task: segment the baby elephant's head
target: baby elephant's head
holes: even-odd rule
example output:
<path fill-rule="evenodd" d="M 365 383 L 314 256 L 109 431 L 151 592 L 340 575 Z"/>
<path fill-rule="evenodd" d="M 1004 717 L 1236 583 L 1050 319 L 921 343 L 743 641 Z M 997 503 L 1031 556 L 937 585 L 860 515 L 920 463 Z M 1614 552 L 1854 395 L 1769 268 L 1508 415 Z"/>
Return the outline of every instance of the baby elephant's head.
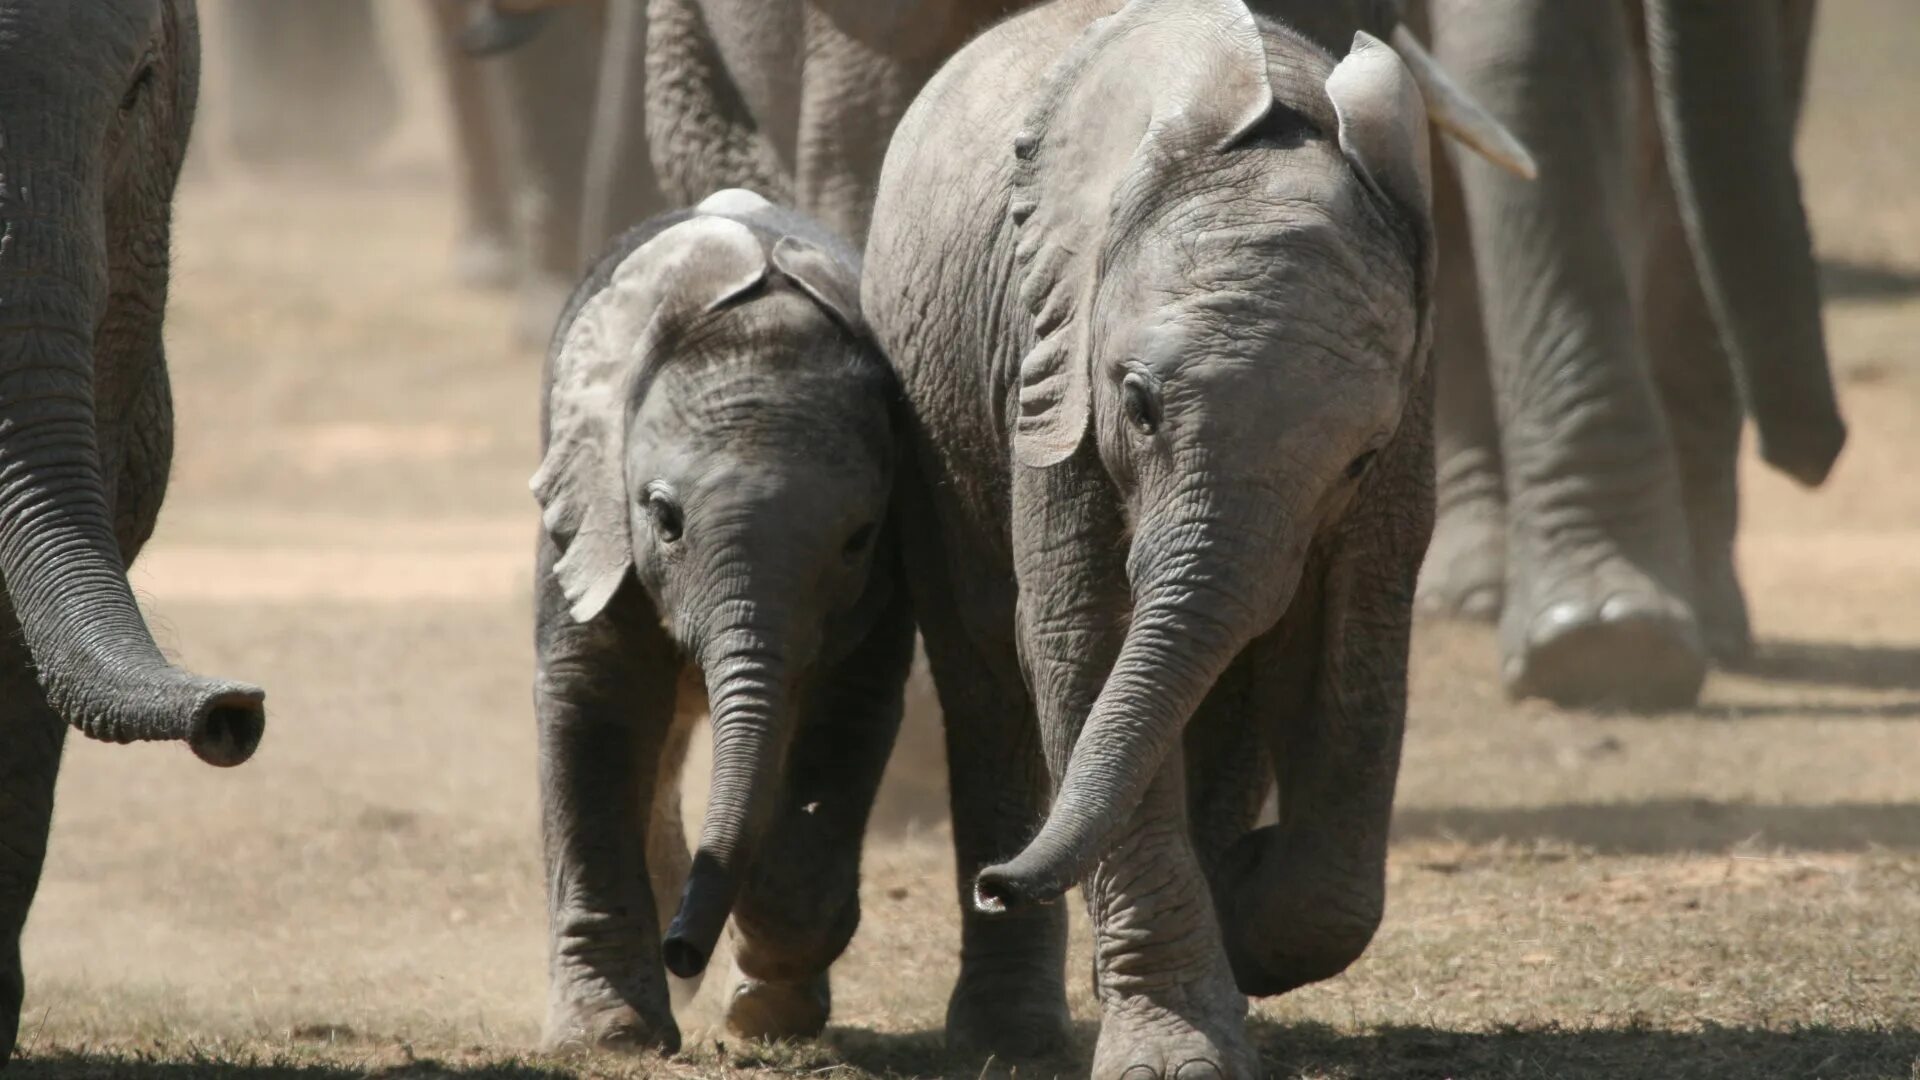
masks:
<path fill-rule="evenodd" d="M 577 621 L 595 619 L 632 574 L 673 639 L 704 674 L 714 726 L 714 770 L 706 822 L 688 893 L 665 951 L 678 974 L 698 973 L 725 920 L 751 847 L 780 785 L 778 767 L 809 672 L 841 659 L 886 607 L 893 586 L 886 514 L 894 467 L 892 374 L 859 319 L 857 264 L 825 240 L 793 235 L 808 229 L 747 192 L 718 195 L 628 253 L 582 303 L 558 339 L 551 364 L 548 454 L 533 482 L 547 528 L 564 553 L 553 570 Z"/>

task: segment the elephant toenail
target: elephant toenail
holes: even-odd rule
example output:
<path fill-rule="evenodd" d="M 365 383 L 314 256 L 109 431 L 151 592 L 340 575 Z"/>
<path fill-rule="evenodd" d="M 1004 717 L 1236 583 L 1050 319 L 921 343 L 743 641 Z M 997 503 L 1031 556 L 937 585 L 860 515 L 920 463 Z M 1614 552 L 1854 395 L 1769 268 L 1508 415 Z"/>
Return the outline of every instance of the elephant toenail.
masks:
<path fill-rule="evenodd" d="M 1148 1065 L 1135 1065 L 1127 1069 L 1121 1076 L 1121 1080 L 1160 1080 L 1160 1075 L 1158 1071 Z"/>
<path fill-rule="evenodd" d="M 1531 637 L 1534 643 L 1539 644 L 1553 641 L 1568 631 L 1589 623 L 1594 617 L 1594 613 L 1588 605 L 1575 601 L 1561 601 L 1542 610 L 1534 619 Z"/>
<path fill-rule="evenodd" d="M 1608 622 L 1664 617 L 1670 614 L 1657 599 L 1633 593 L 1622 593 L 1610 596 L 1601 606 L 1599 615 L 1602 620 Z"/>
<path fill-rule="evenodd" d="M 1491 621 L 1499 616 L 1501 605 L 1501 590 L 1494 587 L 1481 587 L 1468 591 L 1457 606 L 1457 615 L 1461 618 L 1474 621 Z"/>
<path fill-rule="evenodd" d="M 1203 1059 L 1194 1059 L 1182 1063 L 1174 1073 L 1174 1080 L 1224 1080 L 1224 1074 L 1216 1063 Z"/>

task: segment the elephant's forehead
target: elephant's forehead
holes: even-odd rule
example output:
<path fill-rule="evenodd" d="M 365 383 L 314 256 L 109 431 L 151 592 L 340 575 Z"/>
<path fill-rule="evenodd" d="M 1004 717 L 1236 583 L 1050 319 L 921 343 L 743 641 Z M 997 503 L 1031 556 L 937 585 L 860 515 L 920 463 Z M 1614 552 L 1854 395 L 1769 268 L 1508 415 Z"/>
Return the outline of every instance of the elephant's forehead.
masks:
<path fill-rule="evenodd" d="M 1312 207 L 1274 219 L 1238 223 L 1168 235 L 1157 243 L 1145 245 L 1130 265 L 1118 267 L 1116 278 L 1138 277 L 1140 289 L 1121 289 L 1133 295 L 1122 302 L 1137 313 L 1142 332 L 1157 336 L 1187 337 L 1212 333 L 1253 341 L 1271 337 L 1317 337 L 1332 334 L 1357 340 L 1410 338 L 1418 319 L 1413 272 L 1404 255 L 1325 213 L 1323 208 Z"/>

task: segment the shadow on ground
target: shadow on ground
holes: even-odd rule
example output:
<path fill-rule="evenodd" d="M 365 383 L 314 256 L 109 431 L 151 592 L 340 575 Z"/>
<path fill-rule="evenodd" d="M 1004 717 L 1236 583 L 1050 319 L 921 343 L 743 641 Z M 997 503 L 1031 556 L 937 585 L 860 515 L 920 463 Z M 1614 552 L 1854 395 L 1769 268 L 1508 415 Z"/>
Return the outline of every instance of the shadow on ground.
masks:
<path fill-rule="evenodd" d="M 1820 283 L 1823 296 L 1829 299 L 1887 299 L 1920 294 L 1920 270 L 1834 258 L 1822 258 L 1820 265 Z"/>
<path fill-rule="evenodd" d="M 1269 1076 L 1297 1080 L 1430 1080 L 1477 1077 L 1612 1078 L 1655 1075 L 1670 1080 L 1743 1080 L 1756 1076 L 1820 1077 L 1824 1080 L 1907 1080 L 1920 1072 L 1920 1030 L 1815 1026 L 1776 1030 L 1703 1026 L 1695 1030 L 1515 1028 L 1484 1032 L 1457 1032 L 1424 1027 L 1388 1027 L 1352 1035 L 1321 1024 L 1281 1023 L 1255 1018 L 1249 1026 Z M 393 1063 L 390 1053 L 369 1049 L 369 1060 L 302 1061 L 297 1056 L 229 1062 L 210 1052 L 161 1062 L 144 1053 L 105 1054 L 61 1053 L 15 1061 L 8 1080 L 200 1080 L 571 1080 L 588 1077 L 681 1077 L 698 1079 L 737 1076 L 740 1069 L 767 1069 L 773 1075 L 808 1076 L 943 1077 L 952 1080 L 1083 1075 L 1096 1031 L 1093 1024 L 1076 1023 L 1074 1055 L 1008 1071 L 947 1057 L 937 1032 L 883 1033 L 847 1028 L 830 1028 L 824 1045 L 721 1048 L 665 1063 L 651 1056 L 544 1061 L 453 1061 L 422 1058 Z"/>
<path fill-rule="evenodd" d="M 1392 835 L 1395 841 L 1450 840 L 1473 843 L 1553 841 L 1589 848 L 1603 855 L 1717 854 L 1737 847 L 1832 852 L 1863 851 L 1875 848 L 1920 850 L 1920 803 L 1831 804 L 1814 806 L 1770 805 L 1690 799 L 1671 799 L 1617 804 L 1567 804 L 1514 808 L 1396 809 Z"/>
<path fill-rule="evenodd" d="M 562 1066 L 539 1066 L 498 1062 L 465 1064 L 423 1059 L 395 1065 L 320 1063 L 268 1058 L 228 1061 L 209 1055 L 198 1059 L 155 1061 L 140 1055 L 65 1053 L 17 1060 L 5 1071 L 9 1080 L 266 1080 L 456 1080 L 569 1080 L 582 1074 Z"/>
<path fill-rule="evenodd" d="M 1868 646 L 1839 643 L 1773 639 L 1761 642 L 1751 660 L 1741 667 L 1738 674 L 1773 682 L 1844 687 L 1869 690 L 1920 692 L 1920 646 Z"/>
<path fill-rule="evenodd" d="M 1254 1029 L 1270 1076 L 1293 1078 L 1361 1078 L 1368 1080 L 1439 1080 L 1443 1078 L 1537 1077 L 1576 1080 L 1624 1077 L 1660 1077 L 1666 1080 L 1745 1080 L 1752 1077 L 1820 1077 L 1826 1080 L 1908 1080 L 1920 1064 L 1920 1033 L 1912 1030 L 1868 1030 L 1812 1026 L 1777 1031 L 1707 1026 L 1690 1032 L 1641 1029 L 1515 1029 L 1481 1033 L 1464 1033 L 1414 1027 L 1387 1028 L 1361 1035 L 1347 1035 L 1320 1025 L 1285 1025 L 1257 1022 Z"/>

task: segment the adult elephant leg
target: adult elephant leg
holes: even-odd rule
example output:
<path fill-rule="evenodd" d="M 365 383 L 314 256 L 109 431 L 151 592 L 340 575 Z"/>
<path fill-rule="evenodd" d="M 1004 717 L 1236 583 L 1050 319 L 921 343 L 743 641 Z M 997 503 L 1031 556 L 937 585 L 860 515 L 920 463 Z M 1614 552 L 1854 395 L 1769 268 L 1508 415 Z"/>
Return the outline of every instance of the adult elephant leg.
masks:
<path fill-rule="evenodd" d="M 1046 813 L 1050 783 L 1033 711 L 1009 634 L 1015 618 L 1015 601 L 1008 575 L 927 572 L 915 576 L 913 602 L 943 719 L 961 920 L 961 969 L 946 1012 L 946 1035 L 951 1051 L 981 1059 L 1020 1060 L 1055 1054 L 1067 1045 L 1069 1020 L 1064 981 L 1068 919 L 1060 904 L 1001 914 L 983 914 L 973 903 L 972 884 L 979 871 L 1020 851 Z M 952 566 L 932 509 L 916 499 L 917 485 L 903 484 L 901 519 L 908 534 L 908 565 L 929 568 Z"/>
<path fill-rule="evenodd" d="M 455 167 L 462 213 L 462 229 L 455 255 L 455 274 L 462 283 L 477 287 L 496 288 L 512 284 L 517 276 L 509 168 L 501 115 L 505 107 L 496 78 L 485 62 L 466 55 L 457 44 L 471 0 L 433 0 L 429 5 L 435 20 L 435 46 L 453 125 Z"/>
<path fill-rule="evenodd" d="M 41 875 L 50 825 L 55 786 L 66 728 L 45 701 L 11 612 L 0 611 L 4 632 L 0 637 L 0 1066 L 9 1060 L 15 1046 L 24 986 L 19 940 Z"/>
<path fill-rule="evenodd" d="M 1648 239 L 1642 293 L 1649 349 L 1678 458 L 1695 575 L 1694 601 L 1708 653 L 1717 662 L 1735 666 L 1750 658 L 1753 642 L 1746 599 L 1737 574 L 1734 551 L 1739 513 L 1737 474 L 1744 415 L 1730 359 L 1704 292 L 1661 143 L 1650 121 L 1646 138 Z M 1803 95 L 1814 12 L 1812 0 L 1780 0 L 1784 76 L 1788 81 L 1787 100 L 1797 116 Z"/>
<path fill-rule="evenodd" d="M 719 48 L 701 0 L 648 0 L 647 133 L 662 192 L 671 205 L 690 206 L 720 188 L 745 187 L 756 191 L 777 204 L 792 205 L 793 181 L 791 156 L 783 157 L 775 138 L 780 126 L 758 116 Z M 776 66 L 791 88 L 786 104 L 797 110 L 802 41 L 797 2 L 784 0 L 770 8 L 782 18 L 751 23 L 765 29 L 789 28 L 791 44 L 786 61 Z M 726 8 L 729 12 L 742 7 L 737 1 Z"/>
<path fill-rule="evenodd" d="M 1202 867 L 1189 828 L 1183 751 L 1175 741 L 1108 852 L 1081 884 L 1094 930 L 1094 979 L 1103 1014 L 1091 1075 L 1097 1080 L 1185 1075 L 1259 1076 L 1258 1057 L 1244 1035 L 1245 999 L 1234 986 Z M 1056 786 L 1063 782 L 1087 717 L 1103 692 L 1128 630 L 1126 552 L 1112 541 L 1126 531 L 1107 478 L 1087 446 L 1073 462 L 1048 469 L 1016 468 L 1012 506 L 1047 506 L 1045 521 L 1014 528 L 1015 559 L 1023 569 L 1018 606 L 1021 657 L 1037 708 L 1046 761 Z"/>
<path fill-rule="evenodd" d="M 606 248 L 620 233 L 668 208 L 652 163 L 648 133 L 646 94 L 647 9 L 644 0 L 626 0 L 609 8 L 584 183 L 584 205 L 580 239 L 581 249 L 590 259 Z"/>
<path fill-rule="evenodd" d="M 1508 693 L 1574 704 L 1613 702 L 1642 707 L 1682 707 L 1694 701 L 1705 673 L 1704 652 L 1689 604 L 1692 570 L 1674 454 L 1638 329 L 1629 235 L 1639 227 L 1633 53 L 1624 11 L 1614 3 L 1565 4 L 1554 0 L 1435 0 L 1435 54 L 1536 153 L 1541 178 L 1529 184 L 1467 155 L 1455 156 L 1465 191 L 1497 399 L 1508 502 L 1507 593 L 1499 629 Z"/>
<path fill-rule="evenodd" d="M 912 657 L 913 625 L 905 595 L 893 603 L 867 638 L 811 690 L 786 759 L 785 792 L 768 834 L 753 862 L 750 879 L 733 912 L 736 980 L 727 997 L 727 1025 L 735 1034 L 753 1038 L 803 1038 L 818 1035 L 827 1021 L 831 999 L 828 970 L 848 944 L 860 921 L 859 874 L 862 842 L 875 795 L 902 718 L 904 680 Z"/>
<path fill-rule="evenodd" d="M 1498 425 L 1469 226 L 1458 175 L 1436 147 L 1434 178 L 1435 229 L 1439 250 L 1435 289 L 1434 342 L 1431 361 L 1437 372 L 1436 442 L 1439 513 L 1427 561 L 1420 578 L 1418 598 L 1421 609 L 1440 615 L 1491 623 L 1500 616 L 1505 592 L 1507 509 Z"/>
<path fill-rule="evenodd" d="M 381 53 L 373 0 L 328 0 L 322 3 L 289 3 L 284 0 L 227 0 L 223 33 L 230 85 L 226 94 L 230 146 L 241 161 L 254 167 L 299 167 L 357 161 L 373 150 L 392 128 L 398 115 L 398 92 L 392 73 Z"/>
<path fill-rule="evenodd" d="M 1694 573 L 1692 597 L 1707 651 L 1713 660 L 1734 665 L 1749 657 L 1753 643 L 1746 602 L 1737 574 L 1734 549 L 1738 519 L 1737 462 L 1744 416 L 1730 361 L 1705 297 L 1668 178 L 1656 151 L 1648 188 L 1648 231 L 1642 294 L 1648 348 L 1676 453 Z"/>
<path fill-rule="evenodd" d="M 674 1050 L 680 1046 L 660 952 L 661 914 L 657 909 L 647 850 L 660 759 L 674 721 L 675 689 L 681 662 L 645 599 L 630 584 L 590 626 L 574 624 L 550 570 L 558 554 L 544 537 L 537 566 L 539 586 L 535 702 L 539 731 L 539 759 L 549 920 L 549 1008 L 544 1038 L 547 1045 L 628 1045 Z"/>
<path fill-rule="evenodd" d="M 857 245 L 864 245 L 877 181 L 892 131 L 935 64 L 911 60 L 877 48 L 837 24 L 811 3 L 806 9 L 807 61 L 798 130 L 796 162 L 796 196 L 801 206 Z"/>
<path fill-rule="evenodd" d="M 541 31 L 531 41 L 493 59 L 506 103 L 506 123 L 517 191 L 517 217 L 528 266 L 522 285 L 518 334 L 526 344 L 546 345 L 564 304 L 593 254 L 581 250 L 581 225 L 585 195 L 585 172 L 593 121 L 606 16 L 605 0 L 585 0 L 556 7 Z"/>

